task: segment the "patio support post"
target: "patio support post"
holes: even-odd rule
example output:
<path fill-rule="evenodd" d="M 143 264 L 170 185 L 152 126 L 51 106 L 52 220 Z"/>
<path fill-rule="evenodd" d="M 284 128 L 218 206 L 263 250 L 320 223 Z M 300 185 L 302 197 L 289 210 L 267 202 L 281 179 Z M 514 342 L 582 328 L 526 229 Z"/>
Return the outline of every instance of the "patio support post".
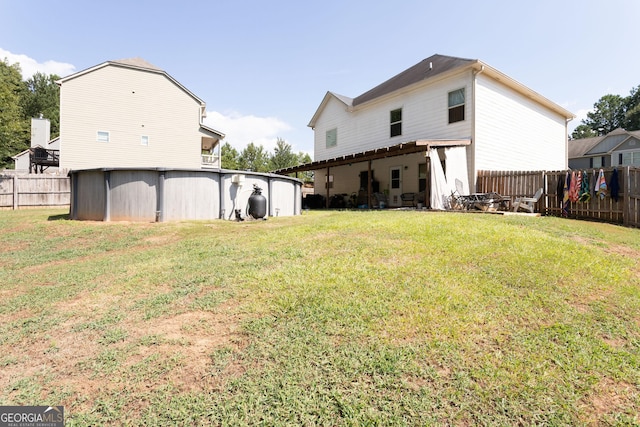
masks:
<path fill-rule="evenodd" d="M 326 208 L 329 208 L 330 200 L 329 201 L 330 189 L 330 167 L 327 167 L 326 180 L 325 179 L 326 191 Z"/>
<path fill-rule="evenodd" d="M 371 167 L 372 161 L 368 159 L 368 181 L 367 185 L 368 201 L 368 208 L 371 209 L 372 207 L 372 177 L 371 172 L 372 174 Z"/>

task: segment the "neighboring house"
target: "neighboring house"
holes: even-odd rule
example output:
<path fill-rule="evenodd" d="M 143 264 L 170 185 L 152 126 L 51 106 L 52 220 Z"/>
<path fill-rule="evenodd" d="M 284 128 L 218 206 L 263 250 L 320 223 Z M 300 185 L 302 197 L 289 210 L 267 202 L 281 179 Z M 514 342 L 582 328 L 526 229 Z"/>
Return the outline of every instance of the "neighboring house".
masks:
<path fill-rule="evenodd" d="M 57 162 L 51 160 L 58 157 L 60 146 L 60 141 L 59 137 L 50 140 L 50 121 L 42 117 L 31 119 L 31 139 L 30 148 L 12 157 L 15 164 L 14 169 L 18 172 L 28 173 L 35 172 L 55 173 L 59 171 Z M 43 152 L 44 157 L 36 158 Z"/>
<path fill-rule="evenodd" d="M 220 167 L 219 149 L 223 134 L 204 125 L 203 120 L 206 114 L 206 103 L 188 90 L 166 72 L 139 58 L 134 58 L 103 63 L 63 78 L 57 82 L 60 86 L 60 136 L 61 140 L 60 169 L 71 170 L 110 167 L 157 167 L 199 169 Z"/>
<path fill-rule="evenodd" d="M 426 203 L 434 207 L 434 195 L 443 196 L 456 189 L 454 179 L 463 192 L 473 192 L 477 170 L 556 170 L 567 168 L 567 123 L 575 115 L 508 76 L 480 61 L 440 55 L 433 55 L 359 96 L 351 98 L 328 91 L 308 125 L 314 130 L 314 162 L 297 168 L 291 168 L 278 172 L 289 173 L 304 170 L 315 170 L 315 191 L 328 197 L 338 194 L 352 194 L 364 190 L 369 194 L 378 192 L 387 194 L 389 206 L 400 206 L 408 193 L 426 193 Z M 443 175 L 447 177 L 446 183 L 438 182 Z"/>
<path fill-rule="evenodd" d="M 568 142 L 569 163 L 569 167 L 573 169 L 581 169 L 611 167 L 632 165 L 631 166 L 640 166 L 640 130 L 636 131 L 629 131 L 619 128 L 606 135 L 602 136 L 572 140 Z"/>

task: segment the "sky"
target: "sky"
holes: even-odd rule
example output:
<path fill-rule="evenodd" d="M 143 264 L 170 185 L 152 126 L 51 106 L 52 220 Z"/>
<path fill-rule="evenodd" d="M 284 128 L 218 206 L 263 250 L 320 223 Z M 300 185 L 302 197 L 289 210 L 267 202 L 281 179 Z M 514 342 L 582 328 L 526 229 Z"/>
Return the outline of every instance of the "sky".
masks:
<path fill-rule="evenodd" d="M 313 2 L 301 0 L 184 0 L 180 1 L 148 0 L 57 0 L 0 0 L 0 59 L 20 63 L 25 80 L 37 71 L 62 77 L 110 60 L 140 57 L 165 71 L 207 103 L 205 124 L 227 135 L 225 140 L 240 151 L 252 142 L 271 152 L 278 138 L 284 139 L 297 152 L 313 153 L 313 130 L 307 126 L 327 91 L 354 98 L 435 53 L 479 60 L 504 73 L 578 116 L 569 125 L 570 133 L 604 94 L 627 96 L 640 82 L 640 57 L 637 53 L 639 0 L 457 0 L 400 0 L 396 2 L 367 0 L 326 0 Z"/>

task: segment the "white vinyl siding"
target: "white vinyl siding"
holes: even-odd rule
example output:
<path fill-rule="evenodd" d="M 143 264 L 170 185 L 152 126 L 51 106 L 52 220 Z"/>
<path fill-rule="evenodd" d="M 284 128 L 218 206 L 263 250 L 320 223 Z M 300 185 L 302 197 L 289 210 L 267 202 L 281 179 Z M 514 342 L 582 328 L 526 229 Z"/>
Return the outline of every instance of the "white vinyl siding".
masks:
<path fill-rule="evenodd" d="M 110 167 L 150 167 L 201 168 L 200 102 L 162 74 L 108 65 L 62 82 L 60 98 L 60 129 L 63 140 L 60 167 L 66 169 L 80 169 Z M 96 129 L 109 131 L 109 144 L 96 145 Z M 148 146 L 141 144 L 141 132 L 154 142 Z"/>
<path fill-rule="evenodd" d="M 517 92 L 481 74 L 477 79 L 475 102 L 475 171 L 480 170 L 561 170 L 567 168 L 566 137 L 566 121 L 564 117 L 547 109 Z"/>
<path fill-rule="evenodd" d="M 471 137 L 471 120 L 448 124 L 448 92 L 465 87 L 465 92 L 469 94 L 471 82 L 471 71 L 456 75 L 449 79 L 426 84 L 416 90 L 374 101 L 370 104 L 356 107 L 353 112 L 347 111 L 348 107 L 337 99 L 331 98 L 316 121 L 314 131 L 314 160 L 322 160 L 388 146 L 407 141 L 414 141 L 418 139 L 451 139 Z M 390 138 L 390 111 L 397 109 L 402 104 L 402 136 Z M 326 131 L 337 127 L 340 140 L 338 145 L 329 150 L 326 147 Z M 469 101 L 465 105 L 465 116 L 469 118 L 470 112 Z"/>

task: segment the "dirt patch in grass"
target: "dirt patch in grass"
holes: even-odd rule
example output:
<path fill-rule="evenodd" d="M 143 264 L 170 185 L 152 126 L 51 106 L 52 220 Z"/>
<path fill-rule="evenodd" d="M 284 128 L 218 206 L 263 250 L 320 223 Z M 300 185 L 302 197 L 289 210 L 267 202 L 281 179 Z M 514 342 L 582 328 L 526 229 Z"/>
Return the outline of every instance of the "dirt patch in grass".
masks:
<path fill-rule="evenodd" d="M 624 382 L 617 382 L 609 378 L 604 378 L 594 387 L 592 395 L 586 400 L 582 417 L 584 422 L 590 425 L 596 425 L 607 416 L 614 416 L 620 412 L 624 413 L 624 407 L 628 408 L 633 407 L 633 403 L 638 399 L 639 390 L 631 384 Z"/>
<path fill-rule="evenodd" d="M 198 391 L 208 389 L 213 380 L 212 375 L 213 362 L 212 355 L 216 349 L 227 348 L 237 351 L 245 346 L 244 336 L 237 330 L 241 318 L 226 311 L 221 313 L 202 312 L 198 311 L 185 313 L 169 318 L 153 320 L 148 328 L 139 329 L 132 339 L 144 341 L 144 337 L 158 337 L 162 340 L 158 345 L 140 346 L 138 358 L 143 359 L 155 354 L 169 356 L 178 354 L 183 361 L 163 379 L 169 382 L 179 389 L 190 391 Z M 239 366 L 230 366 L 227 373 L 233 376 L 243 370 Z"/>
<path fill-rule="evenodd" d="M 7 349 L 10 354 L 4 354 L 0 387 L 8 401 L 20 401 L 20 380 L 28 378 L 38 386 L 40 401 L 48 401 L 51 395 L 65 395 L 65 400 L 55 404 L 63 404 L 76 413 L 87 411 L 95 404 L 95 399 L 125 393 L 138 395 L 165 387 L 187 392 L 201 392 L 220 388 L 230 379 L 242 374 L 244 369 L 235 356 L 246 346 L 246 338 L 238 328 L 242 317 L 236 314 L 237 304 L 225 302 L 218 312 L 192 311 L 168 317 L 143 321 L 137 313 L 104 325 L 100 324 L 108 315 L 109 308 L 122 304 L 122 299 L 107 294 L 97 298 L 82 298 L 69 302 L 64 310 L 95 314 L 89 318 L 74 316 L 32 342 L 27 338 Z M 124 331 L 122 339 L 105 342 L 105 335 L 111 330 Z M 133 411 L 144 410 L 144 402 L 129 402 Z M 226 348 L 225 359 L 221 362 L 212 355 Z M 11 318 L 15 320 L 17 313 L 12 313 Z M 84 396 L 91 396 L 91 402 Z"/>

